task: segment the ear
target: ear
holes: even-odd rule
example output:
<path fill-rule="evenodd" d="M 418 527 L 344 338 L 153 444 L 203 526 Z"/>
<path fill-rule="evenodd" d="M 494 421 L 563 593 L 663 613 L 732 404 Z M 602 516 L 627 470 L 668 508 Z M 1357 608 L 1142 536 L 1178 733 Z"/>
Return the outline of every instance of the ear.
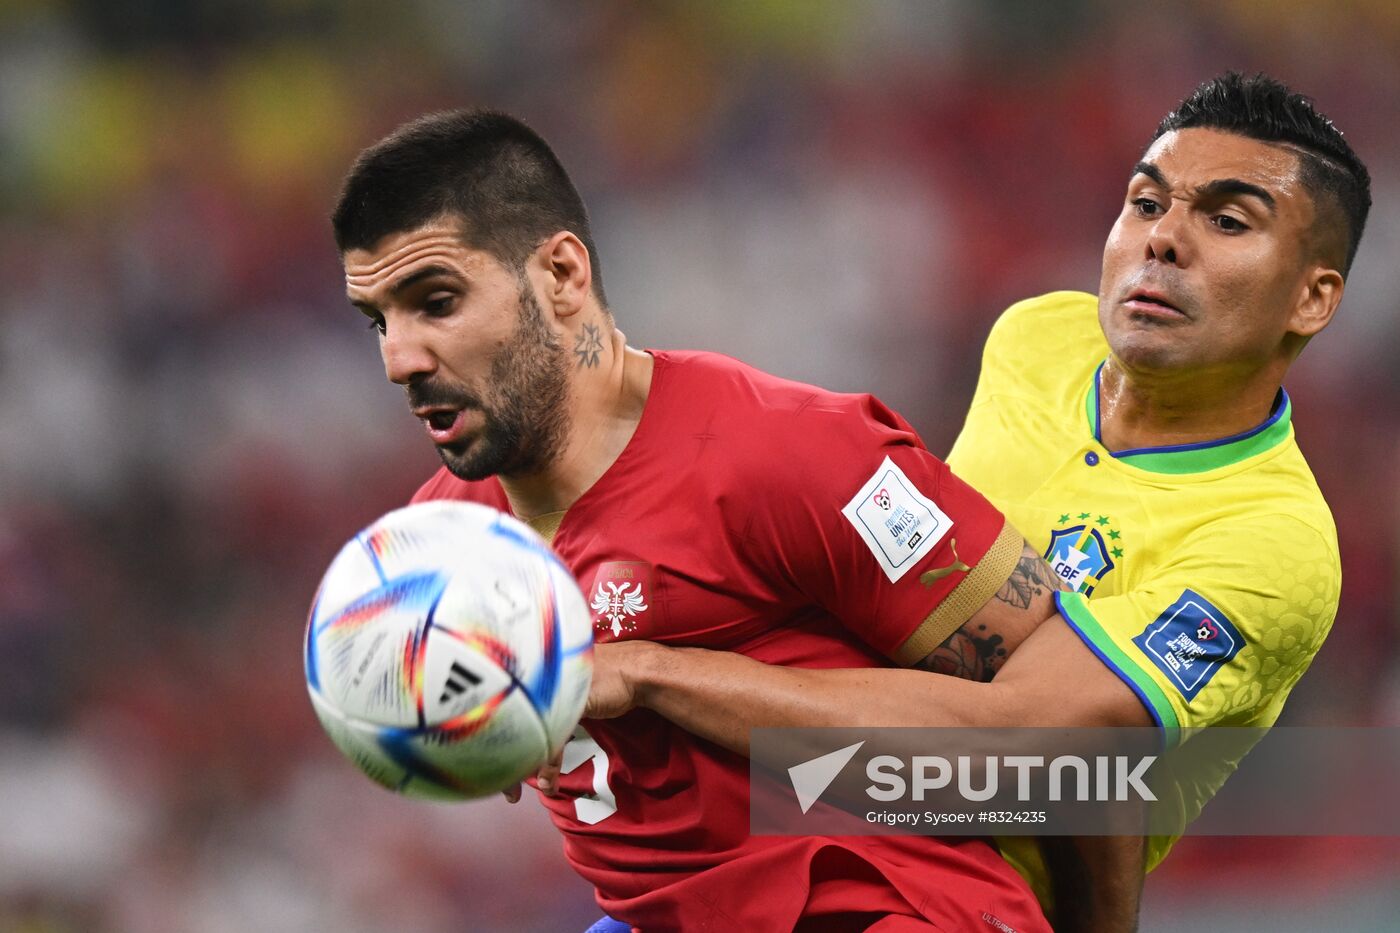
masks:
<path fill-rule="evenodd" d="M 1316 266 L 1305 279 L 1298 301 L 1289 317 L 1288 332 L 1306 338 L 1310 338 L 1325 328 L 1334 316 L 1344 290 L 1344 278 L 1338 270 L 1322 266 Z"/>
<path fill-rule="evenodd" d="M 585 246 L 575 234 L 560 230 L 543 243 L 535 252 L 537 270 L 541 279 L 540 301 L 559 318 L 569 317 L 583 309 L 592 295 L 592 277 L 590 257 Z"/>

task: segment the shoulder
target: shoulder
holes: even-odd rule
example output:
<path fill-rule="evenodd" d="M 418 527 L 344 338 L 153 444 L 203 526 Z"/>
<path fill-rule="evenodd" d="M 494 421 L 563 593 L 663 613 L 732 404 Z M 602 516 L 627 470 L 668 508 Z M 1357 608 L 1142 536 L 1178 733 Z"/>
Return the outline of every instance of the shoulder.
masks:
<path fill-rule="evenodd" d="M 707 351 L 650 351 L 656 360 L 658 368 L 671 396 L 681 395 L 685 401 L 700 405 L 710 403 L 710 397 L 687 394 L 702 388 L 712 392 L 716 401 L 748 401 L 759 410 L 791 408 L 794 403 L 816 395 L 840 395 L 826 389 L 796 380 L 776 375 L 724 354 Z"/>
<path fill-rule="evenodd" d="M 1253 557 L 1270 552 L 1283 552 L 1298 560 L 1312 561 L 1329 557 L 1335 549 L 1335 538 L 1329 515 L 1325 527 L 1320 527 L 1317 515 L 1279 510 L 1287 503 L 1275 502 L 1267 510 L 1250 508 L 1247 503 L 1239 506 L 1237 513 L 1202 525 L 1185 543 L 1193 550 L 1199 549 L 1217 556 L 1232 556 Z M 1297 504 L 1301 506 L 1306 504 L 1300 499 Z"/>
<path fill-rule="evenodd" d="M 1330 514 L 1320 519 L 1313 513 L 1276 510 L 1277 505 L 1266 511 L 1243 508 L 1239 514 L 1204 524 L 1182 544 L 1181 561 L 1192 568 L 1202 592 L 1228 592 L 1245 625 L 1270 628 L 1286 618 L 1293 621 L 1308 620 L 1299 629 L 1325 631 L 1335 613 L 1341 585 L 1340 560 Z"/>
<path fill-rule="evenodd" d="M 964 426 L 948 458 L 958 471 L 985 491 L 1038 488 L 1046 476 L 1034 472 L 1037 456 L 1063 457 L 1062 443 L 1080 443 L 1086 394 L 1094 373 L 1109 351 L 1098 322 L 1097 297 L 1084 292 L 1058 291 L 1017 302 L 1004 311 L 992 327 L 982 355 L 978 383 Z"/>
<path fill-rule="evenodd" d="M 1290 435 L 1275 455 L 1264 454 L 1257 463 L 1247 463 L 1223 481 L 1231 487 L 1228 498 L 1234 518 L 1224 532 L 1226 539 L 1240 546 L 1251 540 L 1262 542 L 1290 541 L 1293 553 L 1305 554 L 1310 560 L 1329 559 L 1328 563 L 1337 564 L 1337 534 L 1333 516 L 1312 472 L 1296 443 L 1296 439 Z"/>
<path fill-rule="evenodd" d="M 1071 338 L 1089 331 L 1098 333 L 1097 315 L 1098 301 L 1096 296 L 1086 292 L 1065 290 L 1043 294 L 1014 303 L 1001 314 L 992 329 L 990 339 L 1018 344 L 1032 336 L 1041 335 L 1045 332 L 1064 333 Z"/>
<path fill-rule="evenodd" d="M 501 486 L 495 478 L 474 482 L 461 480 L 442 466 L 420 487 L 410 500 L 411 504 L 440 500 L 450 500 L 474 502 L 485 504 L 503 511 L 508 510 L 508 504 Z"/>
<path fill-rule="evenodd" d="M 869 393 L 840 393 L 811 384 L 774 375 L 722 354 L 696 351 L 656 353 L 666 383 L 664 407 L 669 414 L 681 409 L 712 424 L 723 425 L 732 438 L 754 441 L 753 446 L 769 458 L 785 450 L 775 445 L 785 443 L 787 453 L 827 444 L 842 436 L 861 437 L 871 432 L 892 433 L 917 442 L 917 436 L 906 420 Z"/>
<path fill-rule="evenodd" d="M 1071 372 L 1078 378 L 1080 370 L 1096 366 L 1107 353 L 1107 346 L 1098 323 L 1098 299 L 1092 294 L 1074 291 L 1058 291 L 1017 302 L 1004 311 L 991 329 L 983 354 L 982 379 L 996 383 L 988 387 L 994 390 Z"/>
<path fill-rule="evenodd" d="M 1221 715 L 1243 702 L 1253 705 L 1281 702 L 1291 685 L 1306 668 L 1332 628 L 1340 599 L 1341 571 L 1335 539 L 1311 521 L 1286 512 L 1263 512 L 1202 529 L 1192 572 L 1176 607 L 1195 599 L 1211 618 L 1228 623 L 1241 635 L 1245 646 L 1233 666 L 1238 677 L 1220 682 L 1226 693 L 1214 701 L 1203 698 L 1205 709 L 1222 702 Z M 1243 690 L 1227 690 L 1232 682 L 1246 685 Z M 1171 618 L 1169 610 L 1157 619 Z"/>
<path fill-rule="evenodd" d="M 694 481 L 720 502 L 761 500 L 797 508 L 797 502 L 826 501 L 839 494 L 849 498 L 887 455 L 903 450 L 926 452 L 921 438 L 903 417 L 870 394 L 838 392 L 771 374 L 731 358 L 711 353 L 668 353 L 657 357 L 662 366 L 663 398 L 657 412 L 666 427 L 662 440 L 676 453 L 692 450 L 690 439 L 700 434 L 715 442 L 714 450 L 704 449 L 701 460 L 687 461 Z"/>

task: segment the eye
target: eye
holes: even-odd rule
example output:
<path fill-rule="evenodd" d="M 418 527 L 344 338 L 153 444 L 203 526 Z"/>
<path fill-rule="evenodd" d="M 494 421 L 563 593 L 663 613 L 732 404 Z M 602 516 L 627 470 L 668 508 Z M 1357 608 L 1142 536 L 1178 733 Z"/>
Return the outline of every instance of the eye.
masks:
<path fill-rule="evenodd" d="M 1162 211 L 1161 205 L 1149 197 L 1140 197 L 1132 200 L 1132 204 L 1137 214 L 1142 217 L 1152 217 L 1159 216 Z"/>
<path fill-rule="evenodd" d="M 423 311 L 432 316 L 443 316 L 451 311 L 455 303 L 456 295 L 439 293 L 429 296 L 423 303 Z"/>
<path fill-rule="evenodd" d="M 1250 229 L 1247 225 L 1234 216 L 1226 214 L 1219 214 L 1212 217 L 1212 222 L 1223 231 L 1230 233 L 1239 233 Z"/>

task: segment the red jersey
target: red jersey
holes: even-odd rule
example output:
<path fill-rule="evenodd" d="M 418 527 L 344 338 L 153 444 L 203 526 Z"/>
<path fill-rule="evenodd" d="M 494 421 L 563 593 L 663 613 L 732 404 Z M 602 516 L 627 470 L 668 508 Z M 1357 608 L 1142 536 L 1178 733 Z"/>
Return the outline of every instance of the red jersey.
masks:
<path fill-rule="evenodd" d="M 651 388 L 635 434 L 613 465 L 562 515 L 551 544 L 575 575 L 593 611 L 596 642 L 635 638 L 736 652 L 772 664 L 817 668 L 866 667 L 915 662 L 941 643 L 1006 580 L 1021 550 L 1021 540 L 998 511 L 927 451 L 909 424 L 871 396 L 838 394 L 774 377 L 721 355 L 656 351 Z M 1048 928 L 1029 888 L 986 841 L 908 836 L 830 837 L 753 837 L 748 833 L 748 761 L 643 709 L 615 719 L 590 721 L 565 750 L 559 797 L 540 797 L 563 834 L 567 859 L 594 887 L 604 910 L 644 930 L 789 930 L 801 919 L 856 912 L 905 913 L 953 929 L 1009 928 L 1020 931 Z M 413 499 L 462 499 L 511 511 L 499 481 L 464 482 L 442 469 Z M 960 563 L 966 565 L 921 583 L 920 572 Z"/>

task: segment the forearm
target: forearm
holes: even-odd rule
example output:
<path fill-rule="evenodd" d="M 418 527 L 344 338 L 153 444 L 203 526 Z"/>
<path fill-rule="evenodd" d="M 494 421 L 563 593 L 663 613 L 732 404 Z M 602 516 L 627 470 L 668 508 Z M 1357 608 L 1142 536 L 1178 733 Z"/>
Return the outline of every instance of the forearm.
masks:
<path fill-rule="evenodd" d="M 657 712 L 680 727 L 738 753 L 748 755 L 750 729 L 768 727 L 843 727 L 908 726 L 941 727 L 1014 725 L 1016 720 L 1003 691 L 994 683 L 976 683 L 920 671 L 888 668 L 816 670 L 769 665 L 737 654 L 686 648 L 653 648 L 632 673 L 636 704 Z"/>
<path fill-rule="evenodd" d="M 648 707 L 686 730 L 742 754 L 748 754 L 748 730 L 767 727 L 863 727 L 878 726 L 995 728 L 1033 726 L 1056 727 L 1150 726 L 1150 718 L 1134 694 L 1094 656 L 1065 624 L 1053 619 L 1032 634 L 991 683 L 982 683 L 910 669 L 802 669 L 765 664 L 737 654 L 636 642 L 600 646 L 596 684 L 625 682 L 625 687 L 593 692 L 589 716 L 616 716 L 634 706 Z M 598 693 L 615 695 L 600 701 Z"/>
<path fill-rule="evenodd" d="M 612 666 L 618 690 L 593 690 L 593 715 L 615 715 L 634 705 L 650 708 L 688 731 L 737 752 L 748 754 L 749 730 L 764 727 L 988 727 L 1024 724 L 1024 701 L 1034 698 L 1034 690 L 1009 691 L 990 681 L 1023 642 L 1030 642 L 1044 621 L 1055 614 L 1053 595 L 1059 583 L 1036 551 L 1023 541 L 1021 556 L 1001 588 L 937 648 L 907 669 L 804 669 L 769 665 L 732 653 L 627 643 L 599 646 L 596 653 L 627 660 Z"/>
<path fill-rule="evenodd" d="M 1052 880 L 1055 903 L 1055 929 L 1064 933 L 1129 933 L 1137 929 L 1141 894 L 1145 873 L 1145 840 L 1142 836 L 1099 837 L 1051 837 L 1040 840 L 1043 858 Z"/>

